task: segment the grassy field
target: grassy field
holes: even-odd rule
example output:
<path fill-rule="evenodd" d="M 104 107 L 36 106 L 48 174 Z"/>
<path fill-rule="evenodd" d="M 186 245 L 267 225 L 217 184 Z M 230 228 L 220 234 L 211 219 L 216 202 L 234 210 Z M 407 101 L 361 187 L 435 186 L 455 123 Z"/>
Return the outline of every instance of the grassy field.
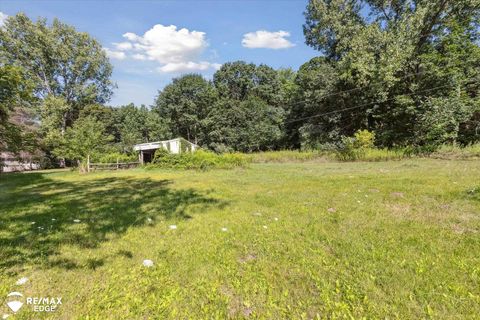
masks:
<path fill-rule="evenodd" d="M 62 304 L 55 313 L 32 313 L 27 306 L 8 319 L 218 319 L 232 318 L 289 319 L 399 318 L 471 319 L 480 318 L 480 161 L 412 159 L 392 162 L 350 163 L 313 162 L 252 164 L 247 168 L 201 171 L 136 170 L 85 174 L 58 171 L 0 175 L 0 297 L 17 290 L 26 296 L 62 296 Z M 155 265 L 149 268 L 141 265 L 144 259 L 151 259 Z M 10 313 L 6 305 L 1 304 L 0 315 Z M 19 286 L 16 281 L 26 276 L 29 281 Z"/>

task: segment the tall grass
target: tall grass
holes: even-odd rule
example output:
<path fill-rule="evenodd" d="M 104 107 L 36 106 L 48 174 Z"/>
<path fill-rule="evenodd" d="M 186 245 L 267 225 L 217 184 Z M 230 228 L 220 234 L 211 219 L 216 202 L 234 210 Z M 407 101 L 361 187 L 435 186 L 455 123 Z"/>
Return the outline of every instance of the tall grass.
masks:
<path fill-rule="evenodd" d="M 378 161 L 384 161 L 399 160 L 407 158 L 411 158 L 412 154 L 410 150 L 405 148 L 399 149 L 390 149 L 384 148 L 380 149 L 374 148 L 361 148 L 363 149 L 349 150 L 349 152 L 344 152 L 339 151 L 335 153 L 335 158 L 340 161 L 369 161 L 373 162 Z"/>
<path fill-rule="evenodd" d="M 287 150 L 280 151 L 272 151 L 253 153 L 249 155 L 251 162 L 258 163 L 263 163 L 274 162 L 278 163 L 289 162 L 301 162 L 315 160 L 326 160 L 329 154 L 328 152 L 313 150 L 309 151 Z"/>
<path fill-rule="evenodd" d="M 446 159 L 476 159 L 480 158 L 480 142 L 475 144 L 471 144 L 467 146 L 462 147 L 458 145 L 451 144 L 447 145 L 447 144 L 441 146 L 434 152 L 430 156 L 435 158 Z"/>

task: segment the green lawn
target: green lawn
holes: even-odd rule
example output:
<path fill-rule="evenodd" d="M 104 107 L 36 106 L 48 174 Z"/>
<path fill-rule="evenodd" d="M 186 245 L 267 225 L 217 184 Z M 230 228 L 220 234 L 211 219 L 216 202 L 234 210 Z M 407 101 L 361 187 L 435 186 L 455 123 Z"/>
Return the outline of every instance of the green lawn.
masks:
<path fill-rule="evenodd" d="M 480 161 L 417 160 L 369 163 L 305 163 L 253 164 L 247 169 L 199 171 L 136 170 L 85 174 L 62 171 L 0 175 L 0 297 L 17 290 L 26 296 L 61 296 L 63 303 L 54 314 L 34 313 L 25 307 L 9 319 L 170 319 L 215 319 L 238 318 L 281 319 L 387 318 L 412 319 L 424 318 L 449 319 L 480 318 Z M 155 265 L 149 268 L 142 266 L 143 259 L 151 259 Z M 24 285 L 15 284 L 22 276 L 29 279 Z M 9 313 L 6 304 L 1 304 L 0 314 Z"/>

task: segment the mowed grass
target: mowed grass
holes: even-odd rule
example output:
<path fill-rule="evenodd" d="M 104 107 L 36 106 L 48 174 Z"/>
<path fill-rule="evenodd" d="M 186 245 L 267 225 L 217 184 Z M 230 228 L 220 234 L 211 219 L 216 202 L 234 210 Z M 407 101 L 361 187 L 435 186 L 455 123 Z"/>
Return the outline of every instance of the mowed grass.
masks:
<path fill-rule="evenodd" d="M 480 317 L 480 167 L 479 161 L 451 161 L 427 159 L 414 159 L 391 162 L 357 163 L 337 163 L 319 162 L 254 164 L 244 169 L 200 171 L 136 170 L 83 174 L 72 172 L 50 172 L 4 175 L 0 176 L 0 297 L 17 290 L 27 296 L 61 296 L 64 302 L 55 313 L 33 313 L 25 306 L 13 319 L 258 319 L 293 319 L 396 318 L 475 319 Z M 141 264 L 144 259 L 151 259 L 155 265 L 149 269 Z M 21 286 L 14 283 L 22 276 L 30 280 Z M 11 313 L 3 303 L 0 313 Z M 169 230 L 169 225 L 177 225 L 177 230 Z"/>

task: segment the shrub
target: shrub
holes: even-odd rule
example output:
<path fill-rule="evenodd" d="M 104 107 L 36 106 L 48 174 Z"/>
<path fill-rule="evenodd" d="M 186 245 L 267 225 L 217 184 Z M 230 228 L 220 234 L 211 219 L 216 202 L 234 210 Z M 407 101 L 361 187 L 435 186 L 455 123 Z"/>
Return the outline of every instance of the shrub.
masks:
<path fill-rule="evenodd" d="M 354 135 L 354 137 L 343 137 L 341 145 L 337 149 L 335 154 L 337 159 L 341 161 L 353 161 L 357 160 L 366 161 L 378 161 L 397 160 L 409 157 L 413 154 L 412 148 L 394 149 L 378 149 L 374 147 L 375 138 L 375 134 L 367 130 L 359 130 Z"/>
<path fill-rule="evenodd" d="M 355 148 L 360 149 L 374 148 L 375 137 L 375 133 L 371 132 L 367 130 L 358 130 L 354 135 L 354 139 L 353 144 Z"/>
<path fill-rule="evenodd" d="M 364 149 L 362 148 L 357 147 L 357 146 L 355 138 L 351 137 L 342 137 L 341 145 L 337 148 L 336 153 L 336 158 L 341 161 L 353 161 L 358 159 L 364 151 Z"/>
<path fill-rule="evenodd" d="M 205 170 L 215 168 L 226 169 L 245 166 L 249 161 L 248 156 L 238 153 L 215 154 L 213 152 L 201 150 L 191 153 L 172 154 L 163 149 L 158 149 L 155 153 L 153 160 L 153 162 L 150 167 L 170 168 L 181 169 L 196 169 Z"/>
<path fill-rule="evenodd" d="M 138 161 L 138 158 L 136 154 L 131 155 L 115 152 L 110 152 L 112 153 L 100 154 L 97 155 L 91 159 L 91 162 L 106 163 L 116 163 L 117 161 L 122 162 L 133 162 Z"/>

